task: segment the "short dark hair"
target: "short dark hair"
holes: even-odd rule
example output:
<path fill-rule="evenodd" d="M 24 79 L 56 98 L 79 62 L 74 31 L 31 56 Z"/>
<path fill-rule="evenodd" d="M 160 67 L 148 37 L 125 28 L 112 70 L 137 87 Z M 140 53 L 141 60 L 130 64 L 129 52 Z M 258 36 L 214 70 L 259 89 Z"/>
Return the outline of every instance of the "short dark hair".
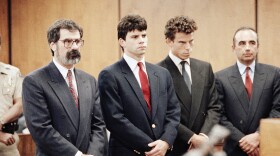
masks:
<path fill-rule="evenodd" d="M 82 27 L 81 27 L 73 21 L 71 20 L 65 19 L 61 19 L 54 22 L 49 28 L 47 32 L 47 37 L 49 45 L 52 42 L 57 42 L 60 38 L 60 30 L 62 29 L 66 29 L 71 31 L 74 30 L 78 30 L 82 39 L 83 35 L 83 31 Z M 54 55 L 54 53 L 51 49 L 52 55 L 53 57 Z"/>
<path fill-rule="evenodd" d="M 175 34 L 178 33 L 182 32 L 183 33 L 189 34 L 197 30 L 197 26 L 195 21 L 186 16 L 177 16 L 168 20 L 165 26 L 165 36 L 166 40 L 168 38 L 173 41 L 175 37 Z"/>
<path fill-rule="evenodd" d="M 235 31 L 235 32 L 233 36 L 233 46 L 235 46 L 235 40 L 236 42 L 235 38 L 237 33 L 241 31 L 248 30 L 250 30 L 256 33 L 257 39 L 257 44 L 259 44 L 258 35 L 256 31 L 256 30 L 251 27 L 244 26 L 239 28 Z"/>
<path fill-rule="evenodd" d="M 117 27 L 118 35 L 118 39 L 122 38 L 123 39 L 125 40 L 127 33 L 131 31 L 138 30 L 140 31 L 147 30 L 147 23 L 145 19 L 139 15 L 131 14 L 122 18 L 119 23 Z"/>

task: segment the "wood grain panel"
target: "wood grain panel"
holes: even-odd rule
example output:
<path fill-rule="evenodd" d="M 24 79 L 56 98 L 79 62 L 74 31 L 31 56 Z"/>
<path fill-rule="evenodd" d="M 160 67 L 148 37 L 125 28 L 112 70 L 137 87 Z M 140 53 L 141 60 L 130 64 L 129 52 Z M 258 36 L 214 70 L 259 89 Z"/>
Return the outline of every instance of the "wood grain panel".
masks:
<path fill-rule="evenodd" d="M 0 34 L 2 43 L 1 45 L 1 49 L 2 49 L 0 53 L 0 61 L 6 63 L 10 63 L 9 60 L 9 47 L 8 28 L 8 0 L 0 0 Z"/>
<path fill-rule="evenodd" d="M 85 0 L 81 1 L 71 0 L 50 0 L 46 1 L 42 0 L 12 0 L 12 49 L 13 53 L 12 62 L 16 65 L 21 68 L 23 73 L 26 74 L 40 67 L 49 63 L 52 58 L 51 53 L 48 46 L 46 34 L 48 27 L 56 20 L 61 18 L 72 19 L 84 28 L 84 36 L 85 44 L 81 51 L 82 55 L 82 61 L 76 66 L 90 73 L 96 77 L 100 71 L 103 68 L 119 58 L 119 47 L 116 40 L 117 36 L 116 27 L 118 20 L 118 1 L 104 0 Z"/>
<path fill-rule="evenodd" d="M 280 46 L 280 37 L 279 39 L 280 31 L 280 17 L 279 13 L 280 7 L 280 1 L 276 0 L 258 0 L 258 30 L 260 46 L 258 56 L 259 62 L 261 62 L 274 65 L 280 67 L 280 56 L 278 52 L 279 52 Z"/>
<path fill-rule="evenodd" d="M 216 71 L 226 67 L 234 63 L 236 59 L 235 55 L 233 55 L 231 47 L 233 34 L 237 28 L 244 25 L 248 26 L 255 27 L 255 0 L 226 0 L 228 1 L 220 0 L 155 0 L 151 1 L 149 0 L 133 1 L 121 0 L 120 6 L 121 10 L 120 15 L 122 17 L 129 13 L 137 13 L 146 18 L 148 25 L 149 46 L 147 51 L 146 60 L 155 63 L 165 58 L 168 53 L 168 48 L 165 43 L 164 34 L 164 27 L 167 21 L 172 17 L 179 15 L 186 15 L 192 18 L 197 22 L 198 28 L 195 34 L 195 46 L 193 50 L 192 57 L 211 62 L 213 66 L 214 71 Z"/>

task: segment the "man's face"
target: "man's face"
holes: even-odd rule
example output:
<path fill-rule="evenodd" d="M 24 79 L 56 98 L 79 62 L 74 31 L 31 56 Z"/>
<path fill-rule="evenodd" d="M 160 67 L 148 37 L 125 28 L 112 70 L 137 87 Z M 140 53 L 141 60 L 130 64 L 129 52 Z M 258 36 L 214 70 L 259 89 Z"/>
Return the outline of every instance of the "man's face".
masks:
<path fill-rule="evenodd" d="M 135 30 L 127 33 L 126 38 L 125 40 L 124 40 L 120 38 L 119 41 L 120 45 L 123 47 L 124 53 L 125 53 L 129 56 L 137 60 L 141 60 L 143 57 L 145 53 L 147 46 L 147 44 L 148 40 L 145 29 L 144 31 Z"/>
<path fill-rule="evenodd" d="M 67 68 L 69 68 L 73 67 L 73 65 L 79 62 L 81 57 L 80 52 L 80 47 L 81 47 L 78 43 L 80 40 L 80 34 L 78 30 L 74 30 L 70 31 L 66 29 L 61 29 L 60 32 L 60 39 L 55 43 L 52 42 L 50 45 L 52 49 L 54 52 L 54 58 L 63 66 Z"/>
<path fill-rule="evenodd" d="M 237 33 L 235 36 L 235 42 L 233 46 L 233 51 L 236 55 L 238 59 L 242 64 L 246 65 L 250 65 L 256 58 L 258 51 L 258 47 L 257 36 L 255 32 L 251 30 L 242 30 L 238 32 Z"/>
<path fill-rule="evenodd" d="M 188 34 L 179 32 L 175 34 L 175 37 L 173 41 L 169 39 L 166 40 L 167 43 L 170 48 L 171 51 L 174 55 L 183 60 L 189 58 L 191 53 L 194 42 L 194 34 L 192 33 Z"/>

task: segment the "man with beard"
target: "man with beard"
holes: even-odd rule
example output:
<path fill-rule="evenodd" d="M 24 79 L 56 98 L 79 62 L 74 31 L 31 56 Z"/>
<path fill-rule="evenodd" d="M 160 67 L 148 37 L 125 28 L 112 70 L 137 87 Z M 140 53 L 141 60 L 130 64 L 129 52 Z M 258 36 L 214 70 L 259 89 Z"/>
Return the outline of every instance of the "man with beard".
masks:
<path fill-rule="evenodd" d="M 83 34 L 83 29 L 74 22 L 70 20 L 58 20 L 50 27 L 47 33 L 48 42 L 53 56 L 52 61 L 46 66 L 31 73 L 24 79 L 23 86 L 23 102 L 24 114 L 26 118 L 27 126 L 36 144 L 36 155 L 61 156 L 79 156 L 84 155 L 105 156 L 107 143 L 106 130 L 100 107 L 99 98 L 99 92 L 95 78 L 84 72 L 75 68 L 74 65 L 80 61 L 81 56 L 79 51 L 84 42 L 82 38 Z"/>

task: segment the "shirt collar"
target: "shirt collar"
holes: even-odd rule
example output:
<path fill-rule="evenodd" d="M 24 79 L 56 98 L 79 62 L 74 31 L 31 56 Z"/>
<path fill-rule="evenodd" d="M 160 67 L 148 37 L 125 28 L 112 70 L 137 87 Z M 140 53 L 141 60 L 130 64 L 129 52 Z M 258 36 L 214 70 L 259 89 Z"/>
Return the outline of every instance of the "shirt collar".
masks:
<path fill-rule="evenodd" d="M 132 71 L 134 71 L 136 69 L 137 65 L 138 62 L 142 62 L 143 66 L 143 68 L 147 69 L 146 68 L 145 61 L 144 57 L 142 60 L 138 61 L 132 58 L 125 53 L 124 52 L 123 57 L 129 66 Z"/>
<path fill-rule="evenodd" d="M 53 57 L 53 61 L 55 65 L 58 69 L 59 71 L 62 75 L 64 79 L 68 76 L 67 75 L 68 70 L 71 70 L 72 74 L 74 74 L 74 70 L 73 72 L 74 68 L 73 66 L 71 69 L 68 69 L 59 64 Z"/>
<path fill-rule="evenodd" d="M 246 72 L 246 68 L 247 66 L 243 64 L 238 60 L 237 59 L 237 64 L 240 74 L 242 75 Z M 255 59 L 249 66 L 251 71 L 254 73 L 255 71 Z"/>
<path fill-rule="evenodd" d="M 182 61 L 186 61 L 190 66 L 190 58 L 188 58 L 184 60 L 181 59 L 176 56 L 170 51 L 169 52 L 169 56 L 171 59 L 176 65 L 177 66 L 179 66 L 181 62 Z"/>

